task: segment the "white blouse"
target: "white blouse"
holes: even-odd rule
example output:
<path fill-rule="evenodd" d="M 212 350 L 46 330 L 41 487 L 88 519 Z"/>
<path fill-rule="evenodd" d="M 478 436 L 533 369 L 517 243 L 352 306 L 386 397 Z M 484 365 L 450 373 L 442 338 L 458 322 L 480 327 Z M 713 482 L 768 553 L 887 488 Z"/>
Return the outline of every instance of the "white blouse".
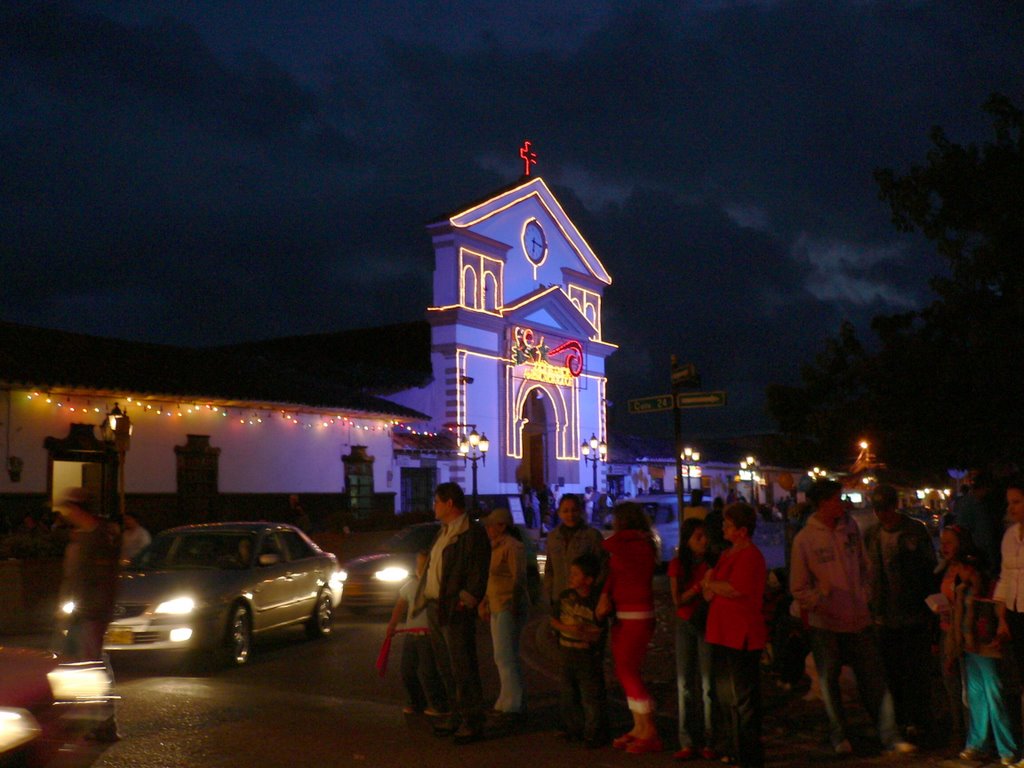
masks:
<path fill-rule="evenodd" d="M 1024 613 L 1024 542 L 1021 538 L 1024 528 L 1021 523 L 1016 523 L 1008 528 L 1005 532 L 1001 543 L 1001 555 L 1002 561 L 1000 575 L 993 594 L 994 599 L 1005 603 L 1007 609 Z"/>

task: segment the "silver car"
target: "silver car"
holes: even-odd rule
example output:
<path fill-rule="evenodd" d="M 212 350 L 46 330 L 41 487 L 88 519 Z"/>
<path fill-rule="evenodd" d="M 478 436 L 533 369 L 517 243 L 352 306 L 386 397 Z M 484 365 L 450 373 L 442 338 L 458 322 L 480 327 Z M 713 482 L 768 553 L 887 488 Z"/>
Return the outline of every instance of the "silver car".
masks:
<path fill-rule="evenodd" d="M 334 610 L 340 602 L 343 585 L 335 556 L 322 550 L 294 526 L 262 522 L 239 522 L 186 526 L 162 531 L 120 576 L 115 613 L 104 638 L 104 649 L 116 652 L 183 650 L 214 650 L 227 663 L 241 665 L 249 659 L 254 635 L 291 625 L 304 624 L 310 637 L 326 636 L 331 631 Z"/>

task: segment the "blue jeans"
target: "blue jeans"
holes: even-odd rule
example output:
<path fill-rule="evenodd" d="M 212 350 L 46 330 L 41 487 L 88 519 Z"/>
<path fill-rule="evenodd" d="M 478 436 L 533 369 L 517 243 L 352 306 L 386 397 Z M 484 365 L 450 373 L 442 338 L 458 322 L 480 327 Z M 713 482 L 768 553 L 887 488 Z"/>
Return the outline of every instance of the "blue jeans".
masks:
<path fill-rule="evenodd" d="M 888 687 L 874 629 L 870 627 L 858 632 L 834 632 L 812 627 L 810 633 L 812 653 L 819 676 L 822 696 L 829 721 L 831 742 L 834 747 L 847 738 L 845 713 L 839 682 L 841 667 L 845 664 L 851 667 L 855 675 L 861 703 L 875 724 L 883 747 L 892 747 L 898 740 L 892 696 Z"/>
<path fill-rule="evenodd" d="M 589 741 L 602 742 L 608 738 L 609 731 L 607 697 L 603 664 L 604 647 L 600 644 L 597 649 L 584 649 L 560 648 L 561 658 L 560 713 L 565 732 L 574 737 L 580 737 Z"/>
<path fill-rule="evenodd" d="M 963 657 L 969 705 L 969 712 L 966 747 L 984 752 L 989 752 L 993 742 L 1000 757 L 1014 756 L 1016 746 L 1003 696 L 997 660 L 966 652 Z"/>
<path fill-rule="evenodd" d="M 523 693 L 522 676 L 519 658 L 519 643 L 524 621 L 512 610 L 505 610 L 491 615 L 490 620 L 494 660 L 499 674 L 500 686 L 500 693 L 494 705 L 496 711 L 512 713 L 519 713 L 523 711 Z"/>
<path fill-rule="evenodd" d="M 680 748 L 713 746 L 715 711 L 717 706 L 712 679 L 711 648 L 705 641 L 702 633 L 691 621 L 677 617 L 675 624 L 675 643 L 678 699 L 678 733 Z"/>

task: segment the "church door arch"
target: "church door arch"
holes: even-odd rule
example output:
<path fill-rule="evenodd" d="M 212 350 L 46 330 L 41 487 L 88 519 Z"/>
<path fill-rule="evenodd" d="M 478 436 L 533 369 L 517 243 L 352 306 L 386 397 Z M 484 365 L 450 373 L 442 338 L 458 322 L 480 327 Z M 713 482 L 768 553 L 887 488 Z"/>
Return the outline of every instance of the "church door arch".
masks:
<path fill-rule="evenodd" d="M 522 460 L 517 478 L 522 485 L 536 490 L 548 486 L 551 482 L 553 463 L 553 450 L 555 443 L 555 414 L 551 412 L 551 404 L 543 389 L 537 386 L 529 391 L 523 401 L 521 414 L 522 432 Z"/>

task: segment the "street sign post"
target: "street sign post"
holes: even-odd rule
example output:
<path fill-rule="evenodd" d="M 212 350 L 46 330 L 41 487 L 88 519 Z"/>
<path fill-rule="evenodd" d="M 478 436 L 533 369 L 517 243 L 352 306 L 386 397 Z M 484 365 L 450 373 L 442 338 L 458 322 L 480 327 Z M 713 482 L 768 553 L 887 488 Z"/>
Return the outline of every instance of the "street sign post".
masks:
<path fill-rule="evenodd" d="M 674 406 L 680 408 L 695 408 L 724 406 L 727 402 L 727 393 L 723 391 L 706 391 L 704 392 L 679 392 L 675 396 L 668 394 L 632 399 L 628 401 L 628 410 L 630 414 L 651 413 L 672 410 Z"/>
<path fill-rule="evenodd" d="M 696 387 L 700 387 L 700 377 L 694 364 L 690 363 L 680 366 L 673 361 L 671 373 L 671 383 L 673 387 L 691 386 Z"/>
<path fill-rule="evenodd" d="M 725 391 L 706 391 L 704 392 L 682 392 L 676 394 L 676 403 L 678 408 L 693 408 L 725 406 L 727 398 Z"/>
<path fill-rule="evenodd" d="M 674 401 L 672 394 L 665 394 L 628 400 L 628 411 L 630 414 L 651 413 L 672 410 Z"/>

